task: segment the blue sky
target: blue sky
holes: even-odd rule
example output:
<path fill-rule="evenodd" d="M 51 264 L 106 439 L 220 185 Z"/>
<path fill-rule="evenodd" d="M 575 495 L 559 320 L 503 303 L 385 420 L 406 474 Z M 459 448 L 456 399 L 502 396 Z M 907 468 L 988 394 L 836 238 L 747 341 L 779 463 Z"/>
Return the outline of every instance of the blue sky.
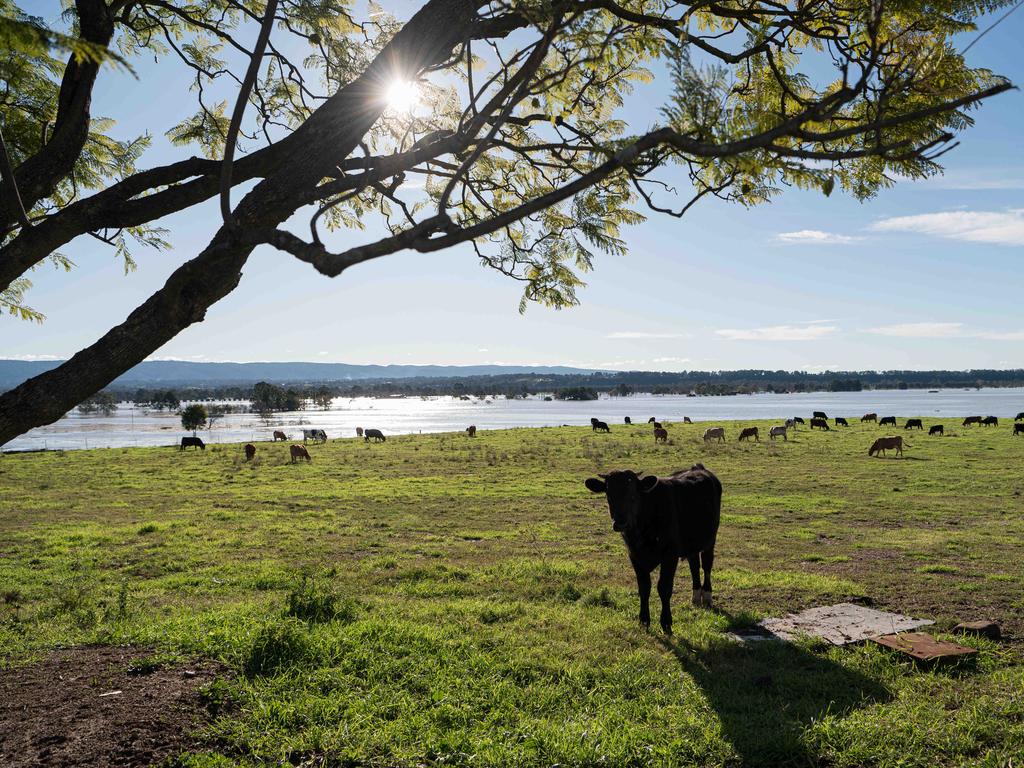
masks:
<path fill-rule="evenodd" d="M 1016 91 L 996 97 L 976 113 L 977 125 L 960 137 L 962 146 L 946 156 L 947 174 L 929 181 L 900 184 L 864 204 L 843 195 L 790 191 L 770 205 L 750 210 L 716 201 L 701 202 L 682 219 L 656 217 L 626 232 L 627 257 L 601 256 L 580 295 L 582 306 L 558 312 L 535 306 L 518 315 L 519 285 L 480 266 L 468 247 L 437 254 L 399 254 L 362 265 L 331 281 L 287 255 L 265 247 L 250 258 L 240 287 L 210 310 L 205 321 L 181 333 L 153 357 L 199 360 L 299 360 L 361 363 L 484 364 L 561 364 L 620 369 L 846 369 L 1024 367 L 1024 262 L 1024 161 L 1020 148 L 1024 114 L 1024 94 Z M 66 358 L 116 324 L 207 242 L 220 218 L 214 202 L 165 219 L 173 252 L 137 251 L 139 270 L 126 276 L 105 245 L 85 237 L 63 249 L 79 266 L 70 274 L 38 269 L 28 303 L 48 315 L 42 326 L 0 317 L 0 357 Z M 151 129 L 154 144 L 142 167 L 182 156 L 167 145 L 162 132 L 192 109 L 186 75 L 169 65 L 140 65 L 140 81 L 108 69 L 97 87 L 94 114 L 117 118 L 121 137 Z M 1024 63 L 1019 54 L 1024 11 L 1010 17 L 969 51 L 969 61 L 1024 83 Z M 363 241 L 369 234 L 349 231 L 335 238 L 336 249 Z M 627 115 L 637 131 L 647 128 L 651 115 L 635 107 Z"/>

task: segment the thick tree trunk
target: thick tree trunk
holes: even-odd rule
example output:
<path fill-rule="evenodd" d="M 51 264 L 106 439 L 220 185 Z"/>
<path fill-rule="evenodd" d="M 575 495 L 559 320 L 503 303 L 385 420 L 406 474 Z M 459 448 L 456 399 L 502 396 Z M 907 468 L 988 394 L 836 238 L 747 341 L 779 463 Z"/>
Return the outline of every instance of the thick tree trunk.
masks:
<path fill-rule="evenodd" d="M 221 228 L 204 251 L 174 272 L 165 285 L 117 327 L 61 365 L 0 396 L 0 445 L 34 427 L 54 422 L 82 401 L 140 362 L 188 326 L 204 319 L 207 308 L 237 287 L 245 261 L 259 240 L 258 233 L 274 228 L 289 217 L 333 166 L 349 155 L 384 110 L 386 85 L 395 78 L 412 78 L 428 66 L 442 63 L 469 34 L 474 21 L 476 4 L 469 0 L 431 0 L 408 22 L 364 73 L 325 103 L 288 139 L 293 149 L 278 171 L 258 184 L 241 202 L 235 212 L 236 229 Z"/>

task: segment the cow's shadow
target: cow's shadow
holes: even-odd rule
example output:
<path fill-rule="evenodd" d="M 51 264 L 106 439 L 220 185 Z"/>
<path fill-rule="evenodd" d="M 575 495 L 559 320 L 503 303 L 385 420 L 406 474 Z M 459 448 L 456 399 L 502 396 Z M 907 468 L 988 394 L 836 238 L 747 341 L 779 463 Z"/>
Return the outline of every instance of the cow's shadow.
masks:
<path fill-rule="evenodd" d="M 697 647 L 684 640 L 661 637 L 662 644 L 674 654 L 682 670 L 694 680 L 719 718 L 723 738 L 732 744 L 745 766 L 813 765 L 819 761 L 809 749 L 804 733 L 810 725 L 828 715 L 843 716 L 861 707 L 891 699 L 891 692 L 878 681 L 793 644 L 772 640 L 734 642 L 721 636 L 705 647 Z"/>

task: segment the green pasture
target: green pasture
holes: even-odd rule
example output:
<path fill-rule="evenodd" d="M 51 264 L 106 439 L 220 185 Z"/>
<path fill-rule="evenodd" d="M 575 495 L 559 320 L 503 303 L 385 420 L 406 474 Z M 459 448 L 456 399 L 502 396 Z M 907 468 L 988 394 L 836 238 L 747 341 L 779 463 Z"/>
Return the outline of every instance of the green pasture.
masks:
<path fill-rule="evenodd" d="M 767 440 L 768 422 L 725 422 L 727 443 L 705 445 L 699 436 L 709 424 L 667 424 L 671 442 L 657 446 L 648 425 L 612 425 L 611 435 L 576 427 L 390 437 L 383 445 L 347 438 L 309 447 L 313 463 L 289 464 L 287 444 L 260 443 L 256 461 L 245 463 L 241 445 L 215 445 L 202 452 L 157 448 L 0 455 L 0 665 L 26 664 L 50 648 L 86 643 L 135 644 L 151 648 L 154 666 L 214 657 L 232 671 L 203 692 L 217 717 L 181 765 L 474 766 L 1018 766 L 1024 755 L 1024 443 L 1009 426 L 964 428 L 947 418 L 944 438 L 925 433 L 859 424 L 824 433 L 801 428 L 787 442 Z M 635 582 L 620 537 L 612 531 L 606 503 L 583 488 L 584 478 L 616 467 L 666 474 L 700 461 L 720 477 L 725 490 L 715 572 L 715 612 L 691 609 L 686 567 L 677 575 L 674 638 L 638 627 Z M 941 638 L 960 620 L 996 618 L 1008 636 L 1004 642 L 970 639 L 982 651 L 974 663 L 929 669 L 876 647 L 829 648 L 812 642 L 736 644 L 725 633 L 768 615 L 850 599 L 933 620 Z M 883 434 L 907 435 L 905 458 L 868 458 L 870 442 Z M 737 443 L 740 427 L 757 425 L 760 443 Z"/>

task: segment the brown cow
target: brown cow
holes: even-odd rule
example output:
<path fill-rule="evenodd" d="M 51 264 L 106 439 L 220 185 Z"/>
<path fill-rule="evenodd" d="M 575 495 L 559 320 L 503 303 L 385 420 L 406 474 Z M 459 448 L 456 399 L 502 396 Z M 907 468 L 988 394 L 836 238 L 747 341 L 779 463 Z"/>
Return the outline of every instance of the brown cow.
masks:
<path fill-rule="evenodd" d="M 889 449 L 896 449 L 896 456 L 902 456 L 904 444 L 902 437 L 887 437 L 883 438 L 878 438 L 874 442 L 869 450 L 869 457 L 878 454 L 885 455 L 885 451 Z"/>
<path fill-rule="evenodd" d="M 311 462 L 311 458 L 305 446 L 293 444 L 290 448 L 291 463 L 295 463 L 297 459 L 305 458 L 307 462 Z"/>
<path fill-rule="evenodd" d="M 252 444 L 246 444 L 244 447 L 246 461 L 250 461 L 254 459 L 256 452 L 256 447 Z"/>
<path fill-rule="evenodd" d="M 704 432 L 703 438 L 706 443 L 711 441 L 712 439 L 716 439 L 720 442 L 725 442 L 725 431 L 723 427 L 715 427 L 709 428 Z"/>
<path fill-rule="evenodd" d="M 654 430 L 654 435 L 656 444 L 659 441 L 663 443 L 667 442 L 668 434 L 667 430 L 659 427 Z"/>
<path fill-rule="evenodd" d="M 861 422 L 866 422 L 870 421 L 877 422 L 877 413 L 868 413 L 861 417 Z"/>
<path fill-rule="evenodd" d="M 472 425 L 466 428 L 466 432 L 468 437 L 475 437 L 477 429 L 475 425 Z"/>
<path fill-rule="evenodd" d="M 1024 435 L 1024 423 L 1016 423 L 1014 425 L 1013 436 L 1020 434 Z"/>
<path fill-rule="evenodd" d="M 812 430 L 817 427 L 826 431 L 830 431 L 830 428 L 826 419 L 820 418 L 812 418 L 810 422 L 810 427 Z"/>
<path fill-rule="evenodd" d="M 983 418 L 979 416 L 969 416 L 964 419 L 962 426 L 966 427 L 972 424 L 981 424 Z"/>
<path fill-rule="evenodd" d="M 356 427 L 356 433 L 357 437 L 363 437 L 364 433 L 364 431 L 362 427 Z"/>
<path fill-rule="evenodd" d="M 282 431 L 275 430 L 273 433 L 273 441 L 275 442 L 279 440 L 282 441 L 288 441 L 288 436 Z"/>
<path fill-rule="evenodd" d="M 759 432 L 757 427 L 749 427 L 742 430 L 739 437 L 739 441 L 743 441 L 752 437 L 759 442 Z"/>

